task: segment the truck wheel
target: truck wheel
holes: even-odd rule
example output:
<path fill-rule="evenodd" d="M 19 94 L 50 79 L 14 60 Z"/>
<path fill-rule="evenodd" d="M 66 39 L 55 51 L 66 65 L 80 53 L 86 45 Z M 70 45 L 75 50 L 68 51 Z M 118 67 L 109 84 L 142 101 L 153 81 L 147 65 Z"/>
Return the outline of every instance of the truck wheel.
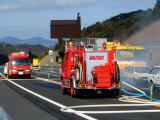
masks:
<path fill-rule="evenodd" d="M 62 94 L 67 94 L 67 88 L 64 87 L 64 82 L 63 84 L 64 80 L 62 76 L 61 77 L 61 88 Z"/>
<path fill-rule="evenodd" d="M 77 95 L 76 94 L 76 90 L 74 89 L 73 82 L 72 82 L 70 86 L 70 93 L 71 97 L 76 97 Z"/>
<path fill-rule="evenodd" d="M 4 74 L 5 77 L 7 77 L 7 74 Z"/>
<path fill-rule="evenodd" d="M 28 75 L 27 78 L 30 79 L 31 77 L 31 75 Z"/>
<path fill-rule="evenodd" d="M 67 88 L 65 88 L 62 82 L 61 89 L 61 90 L 63 94 L 67 94 Z"/>
<path fill-rule="evenodd" d="M 70 85 L 70 93 L 71 97 L 80 97 L 81 93 L 79 92 L 82 92 L 78 89 L 75 89 L 74 86 L 75 77 L 74 74 L 71 78 Z M 75 84 L 76 84 L 76 83 L 75 82 Z"/>
<path fill-rule="evenodd" d="M 72 98 L 79 97 L 80 95 L 80 91 L 79 90 L 74 88 L 73 82 L 71 82 L 70 89 L 70 94 Z"/>
<path fill-rule="evenodd" d="M 12 77 L 9 75 L 7 75 L 7 79 L 10 79 Z"/>

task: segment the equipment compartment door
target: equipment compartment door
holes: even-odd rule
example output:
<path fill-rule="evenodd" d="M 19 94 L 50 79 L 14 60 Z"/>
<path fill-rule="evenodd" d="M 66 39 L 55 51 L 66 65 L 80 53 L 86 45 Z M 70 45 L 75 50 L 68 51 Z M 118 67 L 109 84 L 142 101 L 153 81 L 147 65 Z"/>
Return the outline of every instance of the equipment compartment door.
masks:
<path fill-rule="evenodd" d="M 87 51 L 86 54 L 86 79 L 87 81 L 91 81 L 92 76 L 91 72 L 94 66 L 98 66 L 104 63 L 108 62 L 108 52 L 99 52 Z"/>

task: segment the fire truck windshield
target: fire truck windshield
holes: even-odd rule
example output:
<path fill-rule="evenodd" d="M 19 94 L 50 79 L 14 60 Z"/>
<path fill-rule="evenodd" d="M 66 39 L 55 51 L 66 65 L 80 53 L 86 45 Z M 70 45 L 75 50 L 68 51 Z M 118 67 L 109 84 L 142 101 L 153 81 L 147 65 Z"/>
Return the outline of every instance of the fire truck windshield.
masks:
<path fill-rule="evenodd" d="M 142 50 L 136 49 L 118 49 L 117 52 L 117 58 L 116 56 L 117 60 L 125 60 L 130 61 L 134 60 L 138 61 L 147 60 L 148 56 L 147 51 L 143 49 Z"/>
<path fill-rule="evenodd" d="M 13 58 L 12 65 L 29 65 L 29 62 L 27 58 L 15 58 L 14 60 Z"/>

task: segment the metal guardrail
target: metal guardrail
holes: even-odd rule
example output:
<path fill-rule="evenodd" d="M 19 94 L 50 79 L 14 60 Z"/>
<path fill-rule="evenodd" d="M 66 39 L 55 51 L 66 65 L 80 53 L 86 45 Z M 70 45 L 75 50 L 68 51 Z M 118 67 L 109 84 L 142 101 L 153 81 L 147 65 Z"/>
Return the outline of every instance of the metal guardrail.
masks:
<path fill-rule="evenodd" d="M 41 66 L 41 70 L 42 72 L 46 72 L 52 74 L 52 72 L 57 73 L 55 74 L 60 75 L 60 66 Z"/>
<path fill-rule="evenodd" d="M 35 71 L 33 72 L 33 76 L 36 76 L 48 79 L 49 80 L 51 80 L 56 79 L 60 77 L 60 66 L 50 66 L 46 65 L 48 66 L 43 65 L 42 67 L 41 65 L 41 70 L 39 71 Z"/>

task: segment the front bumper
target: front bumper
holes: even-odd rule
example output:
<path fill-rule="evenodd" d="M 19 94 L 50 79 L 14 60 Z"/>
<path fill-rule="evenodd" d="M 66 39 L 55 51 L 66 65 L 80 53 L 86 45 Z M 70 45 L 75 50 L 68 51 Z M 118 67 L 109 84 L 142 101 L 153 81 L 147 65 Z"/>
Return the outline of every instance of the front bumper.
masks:
<path fill-rule="evenodd" d="M 31 73 L 31 71 L 19 70 L 15 71 L 11 71 L 10 70 L 9 75 L 30 75 Z"/>

